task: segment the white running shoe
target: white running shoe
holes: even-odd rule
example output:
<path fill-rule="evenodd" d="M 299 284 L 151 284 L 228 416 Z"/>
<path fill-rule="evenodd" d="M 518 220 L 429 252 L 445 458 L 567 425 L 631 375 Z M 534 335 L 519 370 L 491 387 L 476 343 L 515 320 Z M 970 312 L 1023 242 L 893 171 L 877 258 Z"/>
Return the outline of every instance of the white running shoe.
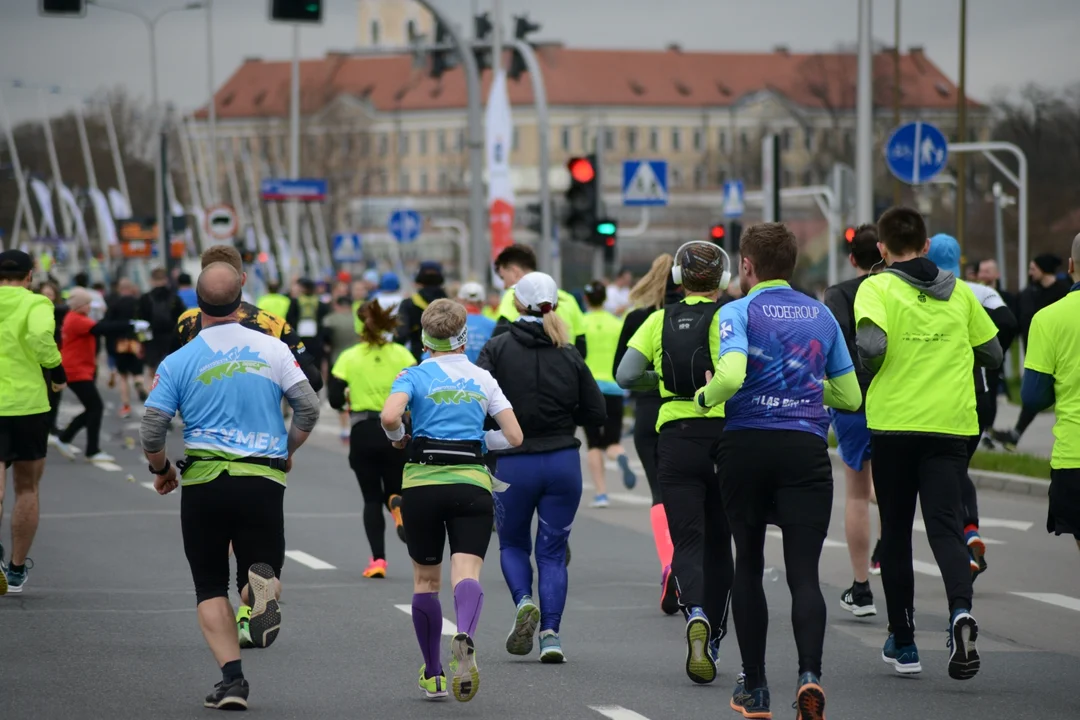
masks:
<path fill-rule="evenodd" d="M 115 462 L 115 457 L 103 451 L 99 451 L 99 452 L 87 458 L 88 461 L 92 463 L 111 463 Z"/>

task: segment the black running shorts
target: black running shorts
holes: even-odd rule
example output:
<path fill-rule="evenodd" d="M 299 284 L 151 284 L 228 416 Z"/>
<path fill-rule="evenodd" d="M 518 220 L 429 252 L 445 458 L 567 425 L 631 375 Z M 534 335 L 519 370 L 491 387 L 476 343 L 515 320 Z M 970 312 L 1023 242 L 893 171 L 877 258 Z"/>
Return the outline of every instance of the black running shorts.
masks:
<path fill-rule="evenodd" d="M 142 375 L 144 370 L 143 360 L 137 355 L 132 353 L 119 353 L 115 355 L 115 368 L 118 373 L 122 375 L 135 376 L 137 377 Z"/>
<path fill-rule="evenodd" d="M 604 426 L 584 427 L 588 449 L 606 449 L 621 442 L 623 423 L 624 397 L 620 395 L 604 395 L 607 414 L 607 419 Z"/>
<path fill-rule="evenodd" d="M 0 416 L 0 462 L 7 464 L 15 462 L 26 462 L 44 459 L 47 453 L 49 432 L 51 421 L 49 411 L 39 414 L 19 416 Z"/>
<path fill-rule="evenodd" d="M 451 555 L 458 553 L 470 554 L 484 558 L 491 538 L 494 519 L 494 508 L 491 493 L 483 488 L 468 484 L 440 484 L 405 488 L 402 492 L 402 518 L 410 557 L 419 565 L 438 565 L 442 563 L 444 547 L 448 535 Z"/>
<path fill-rule="evenodd" d="M 1049 490 L 1049 504 L 1047 526 L 1048 532 L 1056 534 L 1071 534 L 1080 539 L 1080 468 L 1051 470 L 1051 478 Z"/>
<path fill-rule="evenodd" d="M 230 565 L 229 546 L 231 541 L 237 564 L 237 590 L 247 584 L 247 570 L 255 563 L 266 563 L 280 577 L 285 551 L 283 504 L 285 487 L 270 479 L 259 476 L 233 476 L 226 472 L 209 482 L 181 487 L 181 524 L 184 547 L 193 578 L 198 603 L 217 597 L 228 597 Z"/>

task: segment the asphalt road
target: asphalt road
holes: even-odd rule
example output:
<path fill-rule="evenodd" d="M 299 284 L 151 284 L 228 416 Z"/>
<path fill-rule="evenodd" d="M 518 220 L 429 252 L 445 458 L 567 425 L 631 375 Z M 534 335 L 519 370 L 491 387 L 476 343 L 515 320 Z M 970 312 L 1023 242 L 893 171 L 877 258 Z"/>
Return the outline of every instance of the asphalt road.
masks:
<path fill-rule="evenodd" d="M 542 718 L 637 720 L 643 719 L 737 717 L 727 706 L 739 662 L 734 632 L 721 648 L 721 676 L 711 686 L 695 686 L 684 675 L 683 623 L 658 611 L 659 568 L 649 530 L 647 488 L 612 492 L 613 506 L 605 510 L 582 509 L 571 539 L 570 593 L 561 631 L 569 664 L 552 667 L 507 655 L 502 647 L 514 610 L 500 572 L 495 537 L 482 578 L 487 598 L 476 640 L 483 684 L 475 701 L 427 707 L 415 685 L 421 658 L 406 609 L 413 593 L 406 548 L 390 535 L 388 579 L 363 580 L 368 553 L 361 522 L 362 503 L 329 409 L 324 424 L 297 458 L 286 497 L 286 527 L 290 556 L 284 568 L 283 631 L 272 649 L 244 651 L 245 672 L 252 686 L 252 712 L 263 718 L 421 718 L 430 716 L 503 720 Z M 31 555 L 37 563 L 23 594 L 0 598 L 0 719 L 9 720 L 67 718 L 188 718 L 200 716 L 202 698 L 220 676 L 197 628 L 194 594 L 181 545 L 178 494 L 160 498 L 152 489 L 140 452 L 124 440 L 137 437 L 137 422 L 107 419 L 105 449 L 118 457 L 115 466 L 101 468 L 51 455 L 43 484 L 41 527 Z M 1080 557 L 1072 540 L 1046 535 L 1043 499 L 985 493 L 981 499 L 990 570 L 978 581 L 974 613 L 981 626 L 982 673 L 967 683 L 946 677 L 946 604 L 924 533 L 916 532 L 918 641 L 925 671 L 916 678 L 901 678 L 879 660 L 886 633 L 880 581 L 873 580 L 880 615 L 859 621 L 839 608 L 839 594 L 852 580 L 842 525 L 842 477 L 839 473 L 830 540 L 822 559 L 822 586 L 829 610 L 823 676 L 830 720 L 1014 718 L 1080 718 Z M 767 544 L 768 564 L 777 570 L 765 587 L 771 612 L 769 674 L 776 717 L 790 716 L 797 670 L 779 539 Z M 443 590 L 444 614 L 452 626 L 452 594 Z M 8 537 L 11 491 L 3 536 Z"/>

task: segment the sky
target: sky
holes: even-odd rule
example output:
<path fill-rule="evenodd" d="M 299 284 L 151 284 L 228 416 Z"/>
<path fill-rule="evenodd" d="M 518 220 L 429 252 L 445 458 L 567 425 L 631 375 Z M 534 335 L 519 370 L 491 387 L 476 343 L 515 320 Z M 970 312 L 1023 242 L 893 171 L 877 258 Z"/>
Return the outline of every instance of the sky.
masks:
<path fill-rule="evenodd" d="M 674 42 L 689 50 L 768 51 L 781 44 L 795 51 L 827 50 L 856 41 L 858 0 L 531 0 L 503 0 L 505 27 L 511 27 L 512 15 L 527 11 L 543 28 L 535 37 L 577 47 L 661 49 Z M 0 90 L 13 123 L 40 116 L 39 93 L 11 86 L 15 80 L 32 87 L 60 87 L 63 91 L 45 98 L 46 111 L 55 115 L 103 87 L 126 86 L 134 95 L 150 98 L 148 32 L 135 17 L 93 7 L 83 19 L 39 18 L 36 0 L 0 0 Z M 1074 35 L 1080 24 L 1080 0 L 969 0 L 968 5 L 968 93 L 982 102 L 1031 82 L 1059 88 L 1080 81 L 1080 46 Z M 213 0 L 214 77 L 220 86 L 245 58 L 284 59 L 291 55 L 291 28 L 268 20 L 269 0 Z M 170 13 L 157 25 L 160 96 L 186 113 L 204 104 L 208 96 L 205 10 Z M 922 45 L 930 58 L 955 80 L 958 61 L 959 0 L 902 0 L 902 47 Z M 328 50 L 348 50 L 356 47 L 358 3 L 366 0 L 325 0 L 324 24 L 301 30 L 301 56 L 320 57 Z M 435 0 L 435 5 L 471 30 L 470 9 L 490 10 L 493 0 Z M 874 0 L 874 39 L 892 46 L 894 0 Z M 185 4 L 185 0 L 100 0 L 151 15 Z M 658 5 L 669 29 L 658 31 Z"/>

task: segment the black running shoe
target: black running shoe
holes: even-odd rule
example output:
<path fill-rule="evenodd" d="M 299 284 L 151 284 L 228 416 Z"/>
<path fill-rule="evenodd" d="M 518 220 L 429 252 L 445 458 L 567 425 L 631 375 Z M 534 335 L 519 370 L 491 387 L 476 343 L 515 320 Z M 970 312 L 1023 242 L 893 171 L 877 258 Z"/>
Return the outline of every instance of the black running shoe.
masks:
<path fill-rule="evenodd" d="M 868 583 L 862 584 L 856 582 L 841 595 L 841 606 L 857 617 L 864 617 L 873 616 L 877 614 L 873 599 L 873 595 Z"/>
<path fill-rule="evenodd" d="M 227 684 L 223 681 L 217 683 L 214 687 L 214 691 L 204 699 L 204 707 L 213 709 L 237 711 L 243 711 L 248 709 L 249 685 L 246 679 L 241 678 Z"/>
<path fill-rule="evenodd" d="M 568 567 L 570 563 L 571 559 L 571 550 L 568 544 L 566 548 L 565 561 L 565 566 Z"/>
<path fill-rule="evenodd" d="M 677 581 L 670 565 L 665 567 L 662 576 L 662 581 L 661 610 L 667 615 L 674 615 L 679 611 L 680 607 L 679 603 Z"/>
<path fill-rule="evenodd" d="M 265 563 L 258 563 L 251 566 L 248 573 L 249 583 L 249 597 L 251 609 L 249 628 L 251 639 L 255 647 L 267 648 L 275 641 L 281 626 L 281 615 L 279 603 L 275 597 L 273 580 L 275 576 L 273 569 Z"/>
<path fill-rule="evenodd" d="M 879 556 L 881 541 L 879 538 L 875 544 L 871 557 L 869 570 L 870 574 L 879 576 L 881 572 L 880 556 Z"/>

